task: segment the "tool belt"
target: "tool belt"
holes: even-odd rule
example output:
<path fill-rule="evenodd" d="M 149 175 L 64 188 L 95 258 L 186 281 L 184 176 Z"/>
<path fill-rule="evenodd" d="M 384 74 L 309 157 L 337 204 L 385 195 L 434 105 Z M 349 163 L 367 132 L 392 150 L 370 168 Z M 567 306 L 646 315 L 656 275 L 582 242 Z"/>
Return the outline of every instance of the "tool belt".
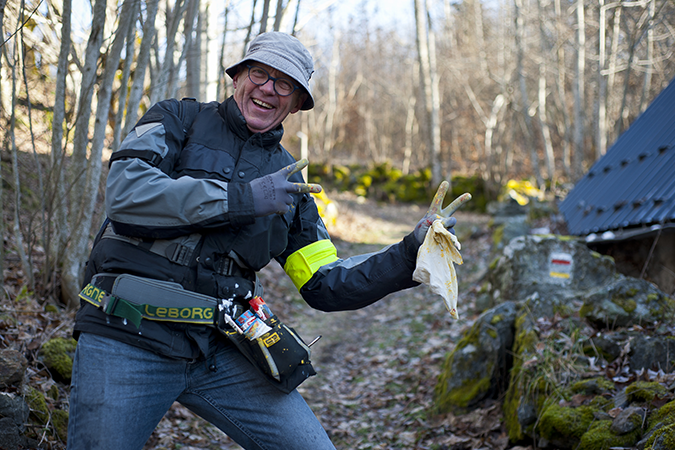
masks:
<path fill-rule="evenodd" d="M 260 371 L 273 386 L 285 393 L 289 393 L 305 380 L 316 373 L 311 364 L 309 347 L 293 329 L 284 324 L 266 308 L 267 314 L 261 315 L 260 310 L 246 310 L 244 305 L 227 299 L 220 299 L 186 290 L 180 284 L 126 274 L 96 274 L 78 295 L 81 299 L 97 307 L 107 314 L 128 320 L 139 328 L 142 319 L 157 321 L 199 324 L 216 328 Z M 252 325 L 257 325 L 258 334 L 251 334 Z M 250 327 L 244 329 L 244 323 Z M 256 278 L 256 286 L 260 285 Z"/>

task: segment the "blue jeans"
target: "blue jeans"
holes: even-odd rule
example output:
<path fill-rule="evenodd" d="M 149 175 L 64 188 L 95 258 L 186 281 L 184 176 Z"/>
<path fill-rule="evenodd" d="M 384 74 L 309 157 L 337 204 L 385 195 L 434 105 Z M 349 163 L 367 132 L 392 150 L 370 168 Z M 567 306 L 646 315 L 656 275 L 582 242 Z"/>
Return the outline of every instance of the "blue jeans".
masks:
<path fill-rule="evenodd" d="M 223 431 L 245 449 L 299 449 L 314 450 L 335 449 L 325 431 L 298 391 L 287 394 L 282 393 L 268 383 L 232 345 L 223 346 L 216 354 L 217 372 L 209 370 L 205 361 L 191 361 L 170 359 L 102 336 L 84 333 L 79 338 L 73 365 L 67 450 L 128 450 L 141 449 L 173 402 L 177 401 Z"/>

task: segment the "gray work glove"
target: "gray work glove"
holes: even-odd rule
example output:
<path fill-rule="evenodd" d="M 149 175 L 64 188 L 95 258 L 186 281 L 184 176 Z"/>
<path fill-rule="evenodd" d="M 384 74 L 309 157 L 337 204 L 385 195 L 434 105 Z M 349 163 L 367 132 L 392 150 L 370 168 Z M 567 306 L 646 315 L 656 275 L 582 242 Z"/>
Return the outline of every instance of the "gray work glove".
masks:
<path fill-rule="evenodd" d="M 434 197 L 428 210 L 423 218 L 419 221 L 414 230 L 413 233 L 419 244 L 423 243 L 429 228 L 436 220 L 440 219 L 442 223 L 450 232 L 454 234 L 453 228 L 457 221 L 452 215 L 462 204 L 471 199 L 471 195 L 467 193 L 461 195 L 446 208 L 442 208 L 443 201 L 450 185 L 447 181 L 443 181 L 439 187 Z"/>
<path fill-rule="evenodd" d="M 319 193 L 322 189 L 321 185 L 306 183 L 295 183 L 288 181 L 288 178 L 301 170 L 309 164 L 308 159 L 302 159 L 271 174 L 252 180 L 250 184 L 253 194 L 255 217 L 261 217 L 273 214 L 284 214 L 288 212 L 293 202 L 293 198 L 290 194 L 303 193 Z"/>

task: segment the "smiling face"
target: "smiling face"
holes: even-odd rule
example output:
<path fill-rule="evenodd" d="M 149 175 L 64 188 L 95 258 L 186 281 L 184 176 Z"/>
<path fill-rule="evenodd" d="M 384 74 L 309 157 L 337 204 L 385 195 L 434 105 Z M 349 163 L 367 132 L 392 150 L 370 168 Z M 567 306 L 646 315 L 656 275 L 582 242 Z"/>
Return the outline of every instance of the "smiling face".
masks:
<path fill-rule="evenodd" d="M 306 95 L 299 88 L 289 96 L 280 96 L 275 92 L 272 80 L 268 80 L 264 85 L 258 86 L 249 79 L 247 67 L 243 66 L 233 78 L 233 83 L 235 88 L 234 99 L 247 122 L 247 126 L 251 132 L 266 132 L 278 126 L 289 114 L 293 114 L 300 110 Z M 263 68 L 273 77 L 289 78 L 285 74 L 261 63 L 251 63 L 254 65 Z"/>

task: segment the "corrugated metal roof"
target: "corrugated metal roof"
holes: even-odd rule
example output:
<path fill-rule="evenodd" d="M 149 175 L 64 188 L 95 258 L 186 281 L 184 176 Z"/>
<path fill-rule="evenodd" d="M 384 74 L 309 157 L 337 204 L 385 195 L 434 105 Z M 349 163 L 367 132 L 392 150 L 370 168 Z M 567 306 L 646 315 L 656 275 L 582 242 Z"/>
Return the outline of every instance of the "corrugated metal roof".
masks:
<path fill-rule="evenodd" d="M 564 215 L 571 235 L 585 235 L 616 231 L 636 234 L 641 228 L 648 232 L 655 225 L 671 225 L 675 220 L 675 78 L 617 140 L 603 157 L 599 159 L 569 193 L 560 206 L 560 210 Z"/>

